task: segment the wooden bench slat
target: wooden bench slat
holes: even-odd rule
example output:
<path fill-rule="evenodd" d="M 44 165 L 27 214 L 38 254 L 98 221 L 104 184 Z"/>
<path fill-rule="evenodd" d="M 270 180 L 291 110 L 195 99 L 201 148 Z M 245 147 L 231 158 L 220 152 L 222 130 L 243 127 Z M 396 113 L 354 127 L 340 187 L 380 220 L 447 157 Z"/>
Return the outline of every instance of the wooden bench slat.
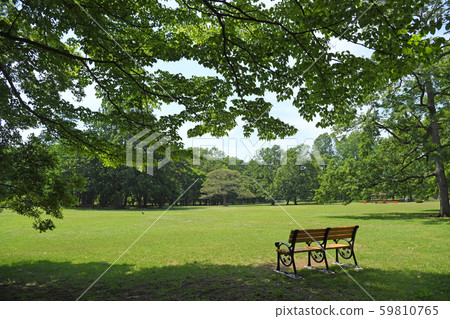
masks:
<path fill-rule="evenodd" d="M 297 235 L 297 236 L 308 235 L 320 235 L 320 234 L 324 235 L 326 231 L 327 230 L 304 230 L 306 231 L 300 230 Z M 293 239 L 294 233 L 291 233 L 289 237 Z"/>
<path fill-rule="evenodd" d="M 325 239 L 324 236 L 312 236 L 312 239 L 310 236 L 306 236 L 304 237 L 297 237 L 296 239 L 296 243 L 311 242 L 321 242 Z M 352 236 L 344 235 L 329 235 L 327 239 L 328 239 L 328 241 L 343 239 L 351 239 Z M 289 243 L 291 243 L 294 241 L 290 240 Z"/>
<path fill-rule="evenodd" d="M 329 235 L 328 238 L 328 240 L 332 240 L 345 239 L 351 239 L 352 236 L 350 235 Z"/>
<path fill-rule="evenodd" d="M 307 236 L 297 237 L 296 239 L 296 243 L 308 242 L 312 242 L 316 241 L 320 242 L 324 240 L 324 235 L 310 235 L 312 236 Z M 294 242 L 292 241 L 294 240 L 290 240 L 290 243 Z"/>
<path fill-rule="evenodd" d="M 345 227 L 347 228 L 332 228 L 330 229 L 330 233 L 335 232 L 348 232 L 352 233 L 354 229 L 354 227 L 349 228 Z"/>
<path fill-rule="evenodd" d="M 328 235 L 339 235 L 343 236 L 343 235 L 352 237 L 353 233 L 353 229 L 349 230 L 335 230 L 331 229 Z"/>
<path fill-rule="evenodd" d="M 300 234 L 300 232 L 298 233 L 296 238 L 304 237 L 308 237 L 323 236 L 325 235 L 325 232 L 310 232 L 306 233 L 302 232 Z M 293 239 L 293 236 L 290 236 L 290 239 Z"/>
<path fill-rule="evenodd" d="M 325 235 L 326 229 L 327 228 L 322 228 L 324 229 L 310 229 L 302 230 L 298 231 L 297 237 L 296 238 L 296 242 L 303 242 L 312 241 L 311 237 L 315 239 L 313 240 L 319 241 L 323 240 Z M 292 243 L 295 232 L 296 231 L 291 231 L 290 237 L 289 238 L 289 242 Z"/>
<path fill-rule="evenodd" d="M 326 228 L 322 229 L 300 230 L 296 238 L 296 243 L 301 242 L 316 241 L 320 241 L 324 240 L 324 236 L 325 234 Z M 338 239 L 351 238 L 353 235 L 354 226 L 349 227 L 345 227 L 331 228 L 327 238 L 331 240 Z M 288 241 L 291 243 L 293 242 L 294 231 L 292 231 Z"/>
<path fill-rule="evenodd" d="M 318 233 L 324 232 L 328 229 L 324 228 L 314 228 L 310 229 L 302 229 L 298 230 L 298 233 L 306 233 L 306 232 L 310 234 L 315 233 L 319 234 Z M 332 227 L 330 230 L 330 232 L 341 232 L 346 231 L 353 232 L 353 229 L 355 229 L 355 226 L 347 226 L 343 227 Z M 291 238 L 294 234 L 295 230 L 291 230 L 290 236 Z"/>
<path fill-rule="evenodd" d="M 304 252 L 313 251 L 319 251 L 323 249 L 319 246 L 309 246 L 307 247 L 302 247 L 296 248 L 294 249 L 294 253 Z M 287 249 L 277 249 L 277 252 L 279 252 L 283 254 L 288 254 L 291 252 Z"/>
<path fill-rule="evenodd" d="M 351 247 L 350 244 L 346 243 L 344 244 L 331 244 L 326 246 L 327 251 L 329 249 L 334 249 L 349 248 Z"/>

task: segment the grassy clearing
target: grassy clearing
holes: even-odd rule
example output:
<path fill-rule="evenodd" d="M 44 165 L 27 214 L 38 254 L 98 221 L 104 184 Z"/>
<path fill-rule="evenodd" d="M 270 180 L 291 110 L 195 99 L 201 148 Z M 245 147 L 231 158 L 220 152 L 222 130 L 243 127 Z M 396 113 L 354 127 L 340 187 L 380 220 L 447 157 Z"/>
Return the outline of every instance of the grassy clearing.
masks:
<path fill-rule="evenodd" d="M 328 275 L 306 269 L 299 269 L 303 279 L 295 280 L 273 273 L 276 262 L 274 242 L 287 239 L 290 230 L 297 227 L 280 207 L 265 205 L 247 206 L 172 208 L 128 251 L 82 299 L 91 300 L 370 300 L 367 296 L 344 271 L 333 265 L 336 274 Z M 139 236 L 160 216 L 163 210 L 116 210 L 65 210 L 63 220 L 57 222 L 56 230 L 41 234 L 32 230 L 29 219 L 6 212 L 0 215 L 0 300 L 74 300 Z M 356 203 L 349 205 L 316 205 L 282 206 L 305 228 L 332 226 L 360 225 L 356 241 L 357 258 L 364 271 L 347 270 L 349 274 L 377 300 L 448 300 L 450 295 L 449 257 L 447 248 L 449 244 L 449 220 L 429 217 L 438 213 L 438 202 L 427 202 L 422 204 L 408 203 L 376 205 Z M 306 255 L 297 255 L 298 267 L 305 265 Z"/>

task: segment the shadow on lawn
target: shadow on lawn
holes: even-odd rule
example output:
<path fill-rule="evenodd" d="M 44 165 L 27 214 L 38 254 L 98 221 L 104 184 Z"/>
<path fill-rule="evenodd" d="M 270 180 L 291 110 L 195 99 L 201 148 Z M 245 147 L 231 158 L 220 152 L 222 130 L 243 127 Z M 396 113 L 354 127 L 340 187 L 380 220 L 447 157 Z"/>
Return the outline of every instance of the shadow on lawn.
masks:
<path fill-rule="evenodd" d="M 426 213 L 406 213 L 402 212 L 380 213 L 373 213 L 357 215 L 329 215 L 325 217 L 330 218 L 352 219 L 363 220 L 407 220 L 416 219 L 420 221 L 424 224 L 429 224 L 433 225 L 444 224 L 450 223 L 450 218 L 442 218 L 438 217 L 439 210 L 426 210 Z"/>
<path fill-rule="evenodd" d="M 306 300 L 371 300 L 368 296 L 363 292 L 343 270 L 333 265 L 336 274 L 329 275 L 305 269 L 300 269 L 301 279 L 292 279 L 273 272 L 273 264 L 254 266 L 213 265 L 208 264 L 193 263 L 185 265 L 147 268 L 137 270 L 131 265 L 123 264 L 115 265 L 80 300 Z M 109 266 L 105 263 L 95 262 L 80 264 L 42 260 L 35 262 L 24 262 L 0 266 L 0 300 L 76 300 L 91 283 Z M 449 277 L 443 274 L 423 273 L 407 271 L 402 272 L 367 268 L 362 271 L 349 270 L 349 274 L 377 300 L 446 300 L 450 293 Z"/>

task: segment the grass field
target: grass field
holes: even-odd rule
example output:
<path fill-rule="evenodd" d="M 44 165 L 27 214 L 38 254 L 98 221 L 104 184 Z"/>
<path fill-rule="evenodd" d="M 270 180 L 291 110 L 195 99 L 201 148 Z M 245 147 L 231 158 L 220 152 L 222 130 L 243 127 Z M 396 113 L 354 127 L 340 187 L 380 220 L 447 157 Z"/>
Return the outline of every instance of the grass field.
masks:
<path fill-rule="evenodd" d="M 450 275 L 448 247 L 450 243 L 449 220 L 431 217 L 438 213 L 438 202 L 427 202 L 422 204 L 408 203 L 376 205 L 355 203 L 350 205 L 297 205 L 282 206 L 305 228 L 335 226 L 360 225 L 356 240 L 356 256 L 364 271 L 347 270 L 348 274 L 334 264 L 331 268 L 337 272 L 331 275 L 300 268 L 301 280 L 293 279 L 272 272 L 276 265 L 275 240 L 287 241 L 290 229 L 298 228 L 280 207 L 267 205 L 172 208 L 83 296 L 82 300 L 370 300 L 369 296 L 354 282 L 358 283 L 376 300 L 449 300 Z M 74 300 L 124 252 L 165 210 L 120 210 L 91 210 L 72 209 L 64 211 L 64 219 L 56 221 L 57 229 L 41 234 L 31 229 L 31 220 L 8 212 L 0 213 L 0 300 Z M 306 254 L 297 254 L 297 266 L 301 267 L 306 261 Z"/>

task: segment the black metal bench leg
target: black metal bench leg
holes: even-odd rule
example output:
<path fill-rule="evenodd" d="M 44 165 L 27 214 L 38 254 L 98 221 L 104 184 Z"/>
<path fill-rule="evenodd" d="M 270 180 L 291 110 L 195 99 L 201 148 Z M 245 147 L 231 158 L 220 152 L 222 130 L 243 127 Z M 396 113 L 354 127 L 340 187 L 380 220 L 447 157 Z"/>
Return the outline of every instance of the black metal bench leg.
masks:
<path fill-rule="evenodd" d="M 354 249 L 352 249 L 350 258 L 351 257 L 353 257 L 354 263 L 354 265 L 348 264 L 346 264 L 338 262 L 338 255 L 336 255 L 336 260 L 335 264 L 337 264 L 341 266 L 342 267 L 348 267 L 353 268 L 359 270 L 364 269 L 358 265 L 357 262 L 355 254 L 353 250 Z"/>
<path fill-rule="evenodd" d="M 329 271 L 329 268 L 327 258 L 326 253 L 327 252 L 323 251 L 324 255 L 324 259 L 326 267 L 326 270 Z"/>
<path fill-rule="evenodd" d="M 339 256 L 338 249 L 335 250 L 336 254 L 336 258 L 335 262 L 338 263 L 339 263 Z"/>
<path fill-rule="evenodd" d="M 277 266 L 276 270 L 278 270 L 279 272 L 280 268 L 280 252 L 277 252 Z"/>
<path fill-rule="evenodd" d="M 312 266 L 311 265 L 311 254 L 312 253 L 308 252 L 308 267 Z"/>
<path fill-rule="evenodd" d="M 353 258 L 354 260 L 355 266 L 358 266 L 355 254 L 353 250 L 352 251 Z"/>
<path fill-rule="evenodd" d="M 327 258 L 325 249 L 323 252 L 324 254 L 324 259 L 326 267 L 326 270 L 324 270 L 325 273 L 334 274 L 334 271 L 330 270 L 329 267 Z"/>
<path fill-rule="evenodd" d="M 296 267 L 295 263 L 294 254 L 291 255 L 292 260 L 292 264 L 294 272 L 294 275 L 297 275 Z"/>

